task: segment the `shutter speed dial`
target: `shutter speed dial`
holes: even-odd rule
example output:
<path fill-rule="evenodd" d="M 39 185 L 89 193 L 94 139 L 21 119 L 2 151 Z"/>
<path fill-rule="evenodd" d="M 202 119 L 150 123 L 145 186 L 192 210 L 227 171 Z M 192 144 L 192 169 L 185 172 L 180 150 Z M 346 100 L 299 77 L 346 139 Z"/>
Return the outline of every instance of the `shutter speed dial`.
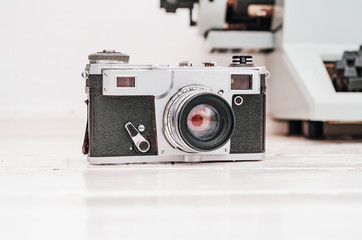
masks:
<path fill-rule="evenodd" d="M 128 122 L 125 126 L 126 129 L 134 144 L 136 148 L 139 152 L 144 153 L 148 152 L 150 148 L 150 144 L 140 133 L 134 125 L 130 122 Z"/>

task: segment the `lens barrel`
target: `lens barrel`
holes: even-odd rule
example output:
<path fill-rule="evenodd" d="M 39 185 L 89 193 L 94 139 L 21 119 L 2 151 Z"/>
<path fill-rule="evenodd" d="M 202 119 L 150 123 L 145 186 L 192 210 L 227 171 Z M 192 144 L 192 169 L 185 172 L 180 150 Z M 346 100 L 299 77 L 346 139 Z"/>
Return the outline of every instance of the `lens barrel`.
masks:
<path fill-rule="evenodd" d="M 211 89 L 204 86 L 197 85 L 195 86 L 188 86 L 181 89 L 170 100 L 166 107 L 164 114 L 164 134 L 171 145 L 186 152 L 193 153 L 209 151 L 215 150 L 225 145 L 232 135 L 234 130 L 235 120 L 234 114 L 232 109 L 227 101 L 217 94 L 213 93 Z"/>

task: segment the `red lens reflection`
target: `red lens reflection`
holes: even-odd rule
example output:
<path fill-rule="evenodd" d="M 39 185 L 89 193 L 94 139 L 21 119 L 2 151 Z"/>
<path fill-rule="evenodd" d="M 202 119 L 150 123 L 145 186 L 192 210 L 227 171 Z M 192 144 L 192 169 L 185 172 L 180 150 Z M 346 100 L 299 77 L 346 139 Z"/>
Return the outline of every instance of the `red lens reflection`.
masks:
<path fill-rule="evenodd" d="M 192 109 L 189 113 L 187 119 L 187 125 L 190 132 L 192 136 L 200 140 L 208 140 L 212 138 L 216 134 L 219 129 L 220 123 L 220 117 L 218 113 L 214 107 L 210 105 L 206 104 L 199 104 Z"/>
<path fill-rule="evenodd" d="M 200 115 L 196 115 L 191 118 L 192 125 L 197 126 L 195 127 L 199 127 L 203 122 L 203 117 Z"/>

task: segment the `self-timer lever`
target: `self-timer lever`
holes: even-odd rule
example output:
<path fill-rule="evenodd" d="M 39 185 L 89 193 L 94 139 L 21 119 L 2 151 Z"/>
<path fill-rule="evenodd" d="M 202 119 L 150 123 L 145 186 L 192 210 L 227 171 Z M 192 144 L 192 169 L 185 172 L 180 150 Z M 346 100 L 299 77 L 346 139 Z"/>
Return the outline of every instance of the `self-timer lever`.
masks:
<path fill-rule="evenodd" d="M 137 150 L 142 153 L 146 153 L 150 148 L 150 142 L 145 139 L 131 122 L 128 122 L 125 126 L 126 129 L 131 138 L 134 143 Z"/>

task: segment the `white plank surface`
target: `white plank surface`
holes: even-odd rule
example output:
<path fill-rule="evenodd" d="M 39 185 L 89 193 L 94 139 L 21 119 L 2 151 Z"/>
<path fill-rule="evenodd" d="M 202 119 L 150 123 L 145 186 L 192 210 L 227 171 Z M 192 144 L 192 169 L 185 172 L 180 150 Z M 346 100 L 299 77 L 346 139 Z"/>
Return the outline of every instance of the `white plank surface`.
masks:
<path fill-rule="evenodd" d="M 362 141 L 312 141 L 297 137 L 288 137 L 273 135 L 267 136 L 267 158 L 263 161 L 230 163 L 125 165 L 117 166 L 89 166 L 80 151 L 84 128 L 83 119 L 59 120 L 29 120 L 0 120 L 0 239 L 184 239 L 362 239 Z"/>

